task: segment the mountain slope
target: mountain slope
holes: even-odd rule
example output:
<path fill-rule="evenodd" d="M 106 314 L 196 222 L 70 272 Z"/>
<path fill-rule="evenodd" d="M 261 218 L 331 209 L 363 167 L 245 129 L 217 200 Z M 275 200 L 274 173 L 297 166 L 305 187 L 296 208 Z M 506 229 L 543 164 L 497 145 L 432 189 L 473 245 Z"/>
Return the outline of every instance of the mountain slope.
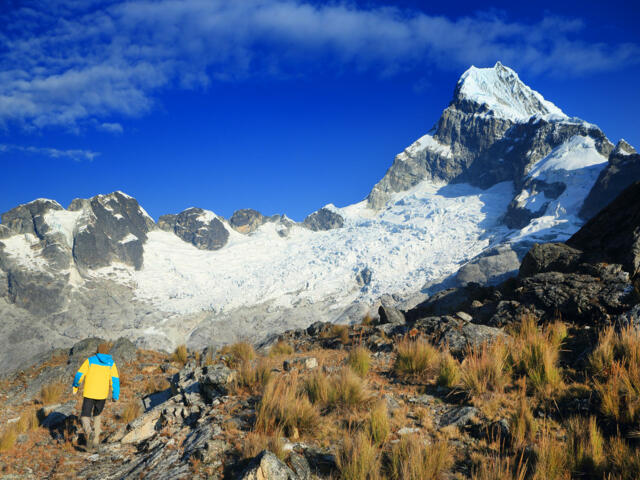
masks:
<path fill-rule="evenodd" d="M 6 320 L 0 326 L 0 335 L 10 345 L 0 357 L 0 367 L 12 365 L 41 348 L 67 344 L 90 334 L 111 337 L 125 335 L 143 347 L 170 348 L 183 341 L 195 346 L 219 344 L 239 338 L 258 339 L 274 331 L 306 326 L 316 320 L 356 321 L 382 301 L 409 307 L 444 285 L 477 281 L 495 283 L 516 272 L 519 261 L 532 243 L 567 239 L 584 223 L 578 214 L 596 179 L 613 164 L 607 163 L 614 146 L 596 126 L 568 116 L 522 82 L 514 71 L 500 64 L 488 69 L 470 68 L 458 81 L 451 104 L 445 109 L 434 131 L 422 137 L 400 154 L 366 200 L 341 209 L 329 204 L 299 224 L 282 215 L 267 217 L 254 210 L 238 211 L 228 220 L 200 207 L 161 217 L 156 225 L 136 200 L 121 192 L 74 200 L 66 211 L 56 201 L 39 199 L 3 214 L 0 229 L 0 313 Z"/>

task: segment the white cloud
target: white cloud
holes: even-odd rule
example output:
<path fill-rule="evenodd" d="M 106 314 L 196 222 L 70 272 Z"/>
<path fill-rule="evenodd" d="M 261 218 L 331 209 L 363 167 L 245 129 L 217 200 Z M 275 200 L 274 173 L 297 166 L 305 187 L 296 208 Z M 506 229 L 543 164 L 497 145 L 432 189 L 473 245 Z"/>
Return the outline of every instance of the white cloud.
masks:
<path fill-rule="evenodd" d="M 97 157 L 100 153 L 87 150 L 74 149 L 64 150 L 54 148 L 27 146 L 8 144 L 0 144 L 0 154 L 6 154 L 12 152 L 19 152 L 46 157 L 54 159 L 69 159 L 75 161 L 91 161 Z"/>
<path fill-rule="evenodd" d="M 98 127 L 99 129 L 110 133 L 117 134 L 122 134 L 123 132 L 123 128 L 121 124 L 117 123 L 110 123 L 104 122 L 106 123 L 101 123 Z"/>
<path fill-rule="evenodd" d="M 347 3 L 314 4 L 301 0 L 151 0 L 110 1 L 106 7 L 98 8 L 101 2 L 70 0 L 27 0 L 26 6 L 7 15 L 5 32 L 0 33 L 0 43 L 6 46 L 0 56 L 0 123 L 18 123 L 30 129 L 59 124 L 73 129 L 89 120 L 102 129 L 118 130 L 117 124 L 102 123 L 98 120 L 113 115 L 137 116 L 150 110 L 159 89 L 206 87 L 211 81 L 230 81 L 258 76 L 288 76 L 309 74 L 320 68 L 340 72 L 347 68 L 372 71 L 384 76 L 418 68 L 425 72 L 432 68 L 462 70 L 471 65 L 492 65 L 497 60 L 531 75 L 580 75 L 613 70 L 640 61 L 639 45 L 596 43 L 579 40 L 586 26 L 581 20 L 548 16 L 536 23 L 515 22 L 491 13 L 455 19 L 395 8 L 359 8 Z"/>

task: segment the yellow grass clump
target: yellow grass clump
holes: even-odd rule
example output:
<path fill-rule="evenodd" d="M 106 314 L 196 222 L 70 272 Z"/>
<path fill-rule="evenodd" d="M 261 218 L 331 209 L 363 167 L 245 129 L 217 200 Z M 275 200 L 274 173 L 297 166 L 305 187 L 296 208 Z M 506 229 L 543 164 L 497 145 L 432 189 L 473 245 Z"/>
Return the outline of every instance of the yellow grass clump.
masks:
<path fill-rule="evenodd" d="M 269 356 L 273 356 L 290 355 L 294 353 L 294 348 L 288 343 L 282 340 L 281 340 L 274 344 L 269 352 Z"/>
<path fill-rule="evenodd" d="M 394 367 L 395 373 L 401 376 L 424 378 L 433 375 L 436 371 L 439 361 L 439 353 L 437 349 L 424 339 L 420 339 L 413 340 L 408 338 L 404 338 L 397 344 L 397 352 Z"/>
<path fill-rule="evenodd" d="M 339 451 L 336 458 L 341 480 L 377 480 L 381 478 L 380 453 L 366 433 L 360 432 L 352 436 L 347 434 L 342 447 Z"/>
<path fill-rule="evenodd" d="M 125 423 L 129 423 L 139 417 L 142 413 L 142 407 L 139 401 L 134 400 L 128 403 L 125 407 L 121 415 L 120 414 L 120 419 Z"/>
<path fill-rule="evenodd" d="M 177 363 L 179 363 L 183 365 L 187 363 L 188 357 L 188 350 L 185 344 L 181 344 L 183 345 L 180 345 L 175 349 L 171 358 L 171 360 Z"/>
<path fill-rule="evenodd" d="M 441 440 L 429 445 L 425 444 L 424 440 L 415 435 L 409 435 L 401 438 L 399 442 L 393 445 L 390 456 L 390 477 L 394 480 L 418 480 L 427 479 L 438 480 L 447 478 L 454 461 L 450 448 L 445 441 Z"/>
<path fill-rule="evenodd" d="M 61 382 L 53 382 L 53 383 L 46 385 L 41 388 L 40 397 L 41 402 L 46 405 L 56 403 L 61 398 L 63 394 L 65 389 L 65 385 Z"/>
<path fill-rule="evenodd" d="M 362 346 L 357 346 L 350 351 L 347 359 L 347 363 L 355 373 L 361 377 L 365 377 L 368 372 L 370 368 L 371 362 L 371 357 L 369 351 L 366 347 Z"/>

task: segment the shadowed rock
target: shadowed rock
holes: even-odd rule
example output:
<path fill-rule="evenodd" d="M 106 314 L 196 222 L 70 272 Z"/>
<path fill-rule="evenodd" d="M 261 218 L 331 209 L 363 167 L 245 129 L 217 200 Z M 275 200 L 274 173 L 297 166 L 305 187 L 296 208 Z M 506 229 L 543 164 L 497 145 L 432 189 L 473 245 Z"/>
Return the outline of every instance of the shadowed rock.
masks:
<path fill-rule="evenodd" d="M 229 237 L 229 233 L 220 219 L 212 212 L 193 207 L 186 210 L 176 215 L 172 214 L 164 215 L 159 218 L 158 225 L 161 229 L 175 233 L 178 237 L 202 250 L 217 250 L 223 247 L 227 242 Z"/>
<path fill-rule="evenodd" d="M 344 219 L 338 214 L 327 208 L 323 208 L 306 217 L 302 224 L 314 231 L 318 231 L 334 229 L 343 227 Z"/>

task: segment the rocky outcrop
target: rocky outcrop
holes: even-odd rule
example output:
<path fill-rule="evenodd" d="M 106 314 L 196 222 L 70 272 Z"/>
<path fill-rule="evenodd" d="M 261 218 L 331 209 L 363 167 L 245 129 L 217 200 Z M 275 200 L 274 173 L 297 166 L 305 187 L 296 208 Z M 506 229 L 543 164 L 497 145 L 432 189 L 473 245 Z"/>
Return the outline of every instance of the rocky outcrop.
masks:
<path fill-rule="evenodd" d="M 337 213 L 325 207 L 307 216 L 303 222 L 303 225 L 314 231 L 318 231 L 334 229 L 343 227 L 344 219 Z"/>
<path fill-rule="evenodd" d="M 582 260 L 582 252 L 562 243 L 548 243 L 546 244 L 535 244 L 525 256 L 519 269 L 519 276 L 523 278 L 531 276 L 538 273 L 553 272 L 573 272 Z"/>
<path fill-rule="evenodd" d="M 600 174 L 596 182 L 585 200 L 579 215 L 587 221 L 594 216 L 617 197 L 620 193 L 633 183 L 640 180 L 640 156 L 633 147 L 623 140 L 620 140 L 610 155 L 607 166 Z"/>
<path fill-rule="evenodd" d="M 299 475 L 277 458 L 274 454 L 269 451 L 265 450 L 258 455 L 251 463 L 251 464 L 240 477 L 241 480 L 306 480 L 310 478 L 310 473 Z M 306 470 L 309 470 L 308 465 Z"/>
<path fill-rule="evenodd" d="M 473 283 L 484 285 L 496 285 L 516 274 L 520 266 L 520 260 L 517 252 L 509 245 L 505 245 L 487 251 L 482 254 L 460 268 L 456 275 L 456 279 L 459 284 L 463 286 Z"/>
<path fill-rule="evenodd" d="M 597 215 L 590 220 L 565 243 L 570 246 L 581 250 L 596 260 L 618 263 L 624 266 L 625 270 L 633 276 L 637 275 L 640 268 L 640 182 L 636 182 L 625 190 L 611 203 Z"/>
<path fill-rule="evenodd" d="M 178 214 L 172 214 L 164 215 L 159 218 L 158 225 L 161 229 L 175 233 L 178 237 L 202 250 L 217 250 L 223 247 L 227 243 L 229 236 L 229 232 L 219 217 L 210 211 L 199 208 L 193 207 Z"/>
<path fill-rule="evenodd" d="M 81 215 L 75 229 L 75 234 L 73 244 L 73 257 L 78 267 L 94 269 L 109 266 L 115 261 L 131 265 L 138 269 L 142 268 L 143 262 L 143 246 L 149 232 L 156 228 L 155 222 L 142 208 L 135 199 L 121 192 L 115 192 L 107 195 L 98 195 L 87 200 L 81 199 L 75 199 L 69 207 L 69 212 L 77 212 Z"/>
<path fill-rule="evenodd" d="M 244 234 L 251 233 L 256 230 L 268 220 L 258 211 L 251 209 L 242 209 L 234 212 L 232 216 L 229 220 L 230 225 L 237 231 Z"/>

